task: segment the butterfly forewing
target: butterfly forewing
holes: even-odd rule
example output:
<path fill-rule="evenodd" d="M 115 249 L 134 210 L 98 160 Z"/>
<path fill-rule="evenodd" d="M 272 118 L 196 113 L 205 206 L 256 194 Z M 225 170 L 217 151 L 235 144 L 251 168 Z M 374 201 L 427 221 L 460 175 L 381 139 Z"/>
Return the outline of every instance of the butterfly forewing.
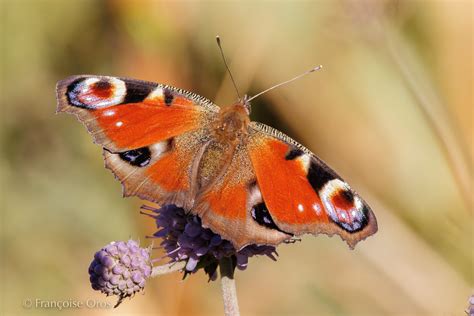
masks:
<path fill-rule="evenodd" d="M 58 112 L 66 112 L 75 114 L 93 136 L 96 143 L 103 147 L 105 164 L 123 184 L 124 196 L 135 195 L 145 199 L 161 203 L 174 203 L 180 206 L 191 207 L 191 171 L 199 154 L 202 143 L 209 134 L 209 124 L 215 116 L 219 108 L 206 99 L 185 91 L 168 86 L 139 80 L 112 77 L 83 75 L 71 77 L 59 82 L 57 86 Z"/>
<path fill-rule="evenodd" d="M 84 123 L 89 132 L 93 135 L 95 142 L 113 152 L 117 152 L 145 147 L 187 132 L 205 127 L 210 120 L 214 117 L 219 108 L 206 99 L 185 91 L 168 86 L 139 80 L 112 77 L 83 75 L 71 77 L 59 82 L 57 86 L 58 112 L 68 112 L 76 115 L 80 121 Z"/>

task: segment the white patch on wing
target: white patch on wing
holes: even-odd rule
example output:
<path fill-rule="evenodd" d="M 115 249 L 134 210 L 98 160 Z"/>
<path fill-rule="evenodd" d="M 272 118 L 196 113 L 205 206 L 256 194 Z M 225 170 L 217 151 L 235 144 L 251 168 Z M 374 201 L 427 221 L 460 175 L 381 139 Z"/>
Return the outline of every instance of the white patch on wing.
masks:
<path fill-rule="evenodd" d="M 297 207 L 299 212 L 303 212 L 304 210 L 304 206 L 302 204 L 298 204 L 298 206 Z"/>
<path fill-rule="evenodd" d="M 104 112 L 103 115 L 104 116 L 112 116 L 116 114 L 116 111 L 114 110 L 108 110 Z"/>
<path fill-rule="evenodd" d="M 358 196 L 354 196 L 354 204 L 357 210 L 361 212 L 362 211 L 364 206 L 362 201 Z"/>
<path fill-rule="evenodd" d="M 258 184 L 256 184 L 250 188 L 250 191 L 248 196 L 248 200 L 247 202 L 250 208 L 255 205 L 260 203 L 263 202 L 262 196 L 259 188 Z"/>
<path fill-rule="evenodd" d="M 92 77 L 93 78 L 88 78 L 84 80 L 81 84 L 82 85 L 87 88 L 88 87 L 100 81 L 100 78 Z"/>
<path fill-rule="evenodd" d="M 119 104 L 123 102 L 127 92 L 125 82 L 119 79 L 115 78 L 111 77 L 113 78 L 109 78 L 109 83 L 111 83 L 114 88 L 114 92 L 111 98 L 110 97 L 110 102 L 115 104 Z"/>
<path fill-rule="evenodd" d="M 168 140 L 167 140 L 153 144 L 149 146 L 149 149 L 151 153 L 151 159 L 154 160 L 158 159 L 161 155 L 169 150 L 169 144 Z"/>
<path fill-rule="evenodd" d="M 159 87 L 157 87 L 147 96 L 145 100 L 159 99 L 163 99 L 164 97 L 164 93 L 163 88 Z"/>
<path fill-rule="evenodd" d="M 302 154 L 301 156 L 297 157 L 297 159 L 302 165 L 306 173 L 308 172 L 310 165 L 311 161 L 311 157 L 310 156 L 306 154 Z"/>
<path fill-rule="evenodd" d="M 314 203 L 312 206 L 313 209 L 318 216 L 321 214 L 321 208 L 319 204 L 318 203 Z"/>

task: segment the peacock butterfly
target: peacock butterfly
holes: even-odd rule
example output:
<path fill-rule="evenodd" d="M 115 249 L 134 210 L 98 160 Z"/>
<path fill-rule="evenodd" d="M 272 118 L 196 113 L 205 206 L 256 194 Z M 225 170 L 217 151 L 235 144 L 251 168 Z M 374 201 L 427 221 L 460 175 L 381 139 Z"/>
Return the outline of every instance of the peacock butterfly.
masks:
<path fill-rule="evenodd" d="M 124 196 L 135 196 L 161 204 L 175 204 L 201 217 L 202 224 L 231 242 L 238 249 L 250 244 L 276 245 L 304 233 L 338 235 L 352 248 L 359 242 L 377 231 L 377 220 L 370 208 L 348 184 L 308 149 L 274 128 L 250 120 L 250 99 L 246 96 L 231 105 L 221 108 L 202 96 L 166 85 L 132 79 L 91 75 L 80 75 L 67 78 L 57 84 L 58 112 L 73 113 L 84 124 L 96 143 L 102 147 L 106 166 L 122 184 Z"/>

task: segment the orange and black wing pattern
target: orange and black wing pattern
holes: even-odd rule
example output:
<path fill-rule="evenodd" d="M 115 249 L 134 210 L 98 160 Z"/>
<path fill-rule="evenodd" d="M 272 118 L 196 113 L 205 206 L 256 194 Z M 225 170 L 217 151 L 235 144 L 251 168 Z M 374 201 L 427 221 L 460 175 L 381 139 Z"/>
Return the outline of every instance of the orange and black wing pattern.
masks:
<path fill-rule="evenodd" d="M 248 146 L 248 152 L 263 200 L 272 222 L 282 231 L 296 235 L 307 233 L 317 234 L 322 233 L 330 235 L 337 234 L 341 236 L 352 249 L 359 241 L 377 232 L 377 224 L 375 216 L 369 207 L 349 185 L 323 162 L 308 150 L 284 134 L 263 124 L 252 122 L 249 127 L 250 133 L 250 142 Z"/>
<path fill-rule="evenodd" d="M 266 222 L 266 218 L 261 216 L 265 210 L 260 208 L 264 205 L 258 186 L 257 180 L 248 155 L 246 143 L 230 149 L 215 143 L 211 143 L 203 157 L 201 170 L 205 170 L 212 166 L 220 170 L 210 183 L 206 183 L 203 190 L 197 196 L 193 212 L 199 215 L 204 226 L 209 227 L 224 238 L 232 242 L 237 250 L 249 244 L 270 244 L 275 245 L 291 238 L 293 235 L 280 230 L 276 226 Z M 221 163 L 216 166 L 216 156 L 220 157 Z"/>
<path fill-rule="evenodd" d="M 162 203 L 175 203 L 180 206 L 189 206 L 191 198 L 189 192 L 191 185 L 191 172 L 193 164 L 197 163 L 202 145 L 208 135 L 207 128 L 219 109 L 216 105 L 204 98 L 177 88 L 150 82 L 124 78 L 101 76 L 82 75 L 70 77 L 59 82 L 57 86 L 58 112 L 65 112 L 73 114 L 84 124 L 96 143 L 103 147 L 106 165 L 122 183 L 125 195 L 136 195 L 143 198 Z"/>

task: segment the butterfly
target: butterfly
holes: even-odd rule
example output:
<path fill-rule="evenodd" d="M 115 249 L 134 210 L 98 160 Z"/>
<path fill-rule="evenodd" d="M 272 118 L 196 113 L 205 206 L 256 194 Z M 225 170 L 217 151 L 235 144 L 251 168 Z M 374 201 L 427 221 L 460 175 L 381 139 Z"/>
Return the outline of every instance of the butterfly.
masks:
<path fill-rule="evenodd" d="M 57 83 L 57 111 L 73 114 L 84 124 L 96 143 L 102 147 L 105 165 L 122 184 L 124 196 L 134 196 L 161 204 L 174 204 L 201 218 L 202 224 L 231 242 L 237 250 L 251 244 L 276 245 L 306 233 L 315 234 L 339 235 L 352 249 L 360 241 L 377 232 L 377 221 L 369 206 L 348 184 L 311 151 L 278 130 L 261 123 L 250 121 L 251 104 L 248 97 L 241 98 L 235 103 L 221 108 L 202 96 L 167 85 L 133 79 L 91 75 L 80 75 L 67 78 Z"/>

